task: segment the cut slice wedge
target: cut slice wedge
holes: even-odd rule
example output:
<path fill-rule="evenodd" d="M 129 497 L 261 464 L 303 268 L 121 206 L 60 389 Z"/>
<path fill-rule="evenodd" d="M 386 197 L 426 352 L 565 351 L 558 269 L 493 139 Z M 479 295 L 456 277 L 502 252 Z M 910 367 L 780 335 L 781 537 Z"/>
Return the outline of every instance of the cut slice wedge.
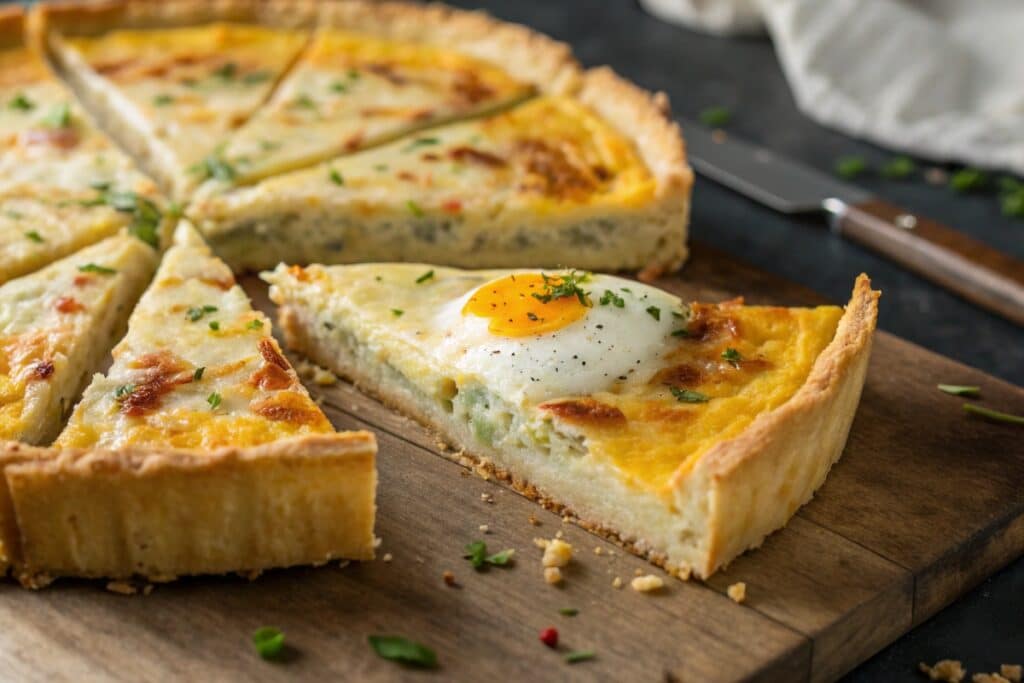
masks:
<path fill-rule="evenodd" d="M 130 159 L 113 145 L 76 103 L 70 92 L 53 76 L 39 55 L 26 45 L 25 16 L 21 7 L 0 8 L 0 133 L 6 141 L 0 154 L 0 283 L 28 273 L 66 255 L 128 227 L 153 244 L 158 240 L 163 212 L 155 183 L 138 171 Z M 117 203 L 104 201 L 109 197 L 118 197 Z"/>
<path fill-rule="evenodd" d="M 309 48 L 275 92 L 273 98 L 234 135 L 222 155 L 235 172 L 234 184 L 247 184 L 264 177 L 307 166 L 449 120 L 477 115 L 523 99 L 539 89 L 561 93 L 576 85 L 579 71 L 568 47 L 521 27 L 494 21 L 484 15 L 436 6 L 371 2 L 322 3 L 319 28 Z"/>
<path fill-rule="evenodd" d="M 190 205 L 189 214 L 217 252 L 238 271 L 272 267 L 278 263 L 343 263 L 373 261 L 427 260 L 450 265 L 548 267 L 572 262 L 580 267 L 609 270 L 632 269 L 651 275 L 678 267 L 684 259 L 691 170 L 687 167 L 680 130 L 666 116 L 663 96 L 652 96 L 617 78 L 610 70 L 602 69 L 587 73 L 577 97 L 544 96 L 493 116 L 438 128 L 315 167 L 226 192 L 204 194 Z"/>
<path fill-rule="evenodd" d="M 57 434 L 89 378 L 123 332 L 129 314 L 156 268 L 156 252 L 133 236 L 112 237 L 58 261 L 32 274 L 8 282 L 0 287 L 0 440 L 18 440 L 33 444 L 48 444 Z"/>
<path fill-rule="evenodd" d="M 289 346 L 438 431 L 454 448 L 455 460 L 491 469 L 525 495 L 570 512 L 585 526 L 614 538 L 669 570 L 706 577 L 783 525 L 812 496 L 842 452 L 864 381 L 879 297 L 862 275 L 845 310 L 831 306 L 810 309 L 744 306 L 741 301 L 687 305 L 662 290 L 614 277 L 576 272 L 466 271 L 423 265 L 390 265 L 279 267 L 266 274 Z"/>
<path fill-rule="evenodd" d="M 283 1 L 233 0 L 229 2 L 150 2 L 126 0 L 112 2 L 39 4 L 39 23 L 50 53 L 79 96 L 174 197 L 182 200 L 193 185 L 209 177 L 227 177 L 231 172 L 218 155 L 233 130 L 242 125 L 263 102 L 308 40 L 308 27 L 315 19 L 315 4 Z"/>
<path fill-rule="evenodd" d="M 16 574 L 26 585 L 38 586 L 57 576 L 169 579 L 184 574 L 237 572 L 256 573 L 266 568 L 321 563 L 340 558 L 371 559 L 374 545 L 375 439 L 367 432 L 337 433 L 306 392 L 270 334 L 270 322 L 253 308 L 225 265 L 215 258 L 190 225 L 182 222 L 152 284 L 131 316 L 127 335 L 116 348 L 110 372 L 95 377 L 51 452 L 8 447 L 2 477 L 8 504 L 4 543 Z"/>

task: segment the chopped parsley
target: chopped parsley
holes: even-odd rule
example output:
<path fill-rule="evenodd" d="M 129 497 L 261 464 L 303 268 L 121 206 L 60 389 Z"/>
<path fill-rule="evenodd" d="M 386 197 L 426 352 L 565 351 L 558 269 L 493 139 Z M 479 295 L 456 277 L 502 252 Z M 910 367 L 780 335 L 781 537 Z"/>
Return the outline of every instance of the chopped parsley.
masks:
<path fill-rule="evenodd" d="M 426 214 L 421 207 L 413 200 L 408 200 L 406 203 L 407 207 L 412 214 L 417 217 L 422 217 Z"/>
<path fill-rule="evenodd" d="M 672 394 L 679 402 L 690 403 L 704 403 L 709 401 L 709 397 L 701 392 L 669 386 L 669 388 Z"/>
<path fill-rule="evenodd" d="M 119 385 L 115 390 L 114 395 L 116 400 L 120 402 L 124 400 L 133 393 L 135 388 L 133 384 L 127 384 L 123 385 Z"/>
<path fill-rule="evenodd" d="M 205 366 L 200 366 L 194 371 L 193 376 L 193 381 L 197 382 L 201 380 L 205 371 Z"/>
<path fill-rule="evenodd" d="M 261 320 L 257 318 L 252 320 L 246 325 L 247 329 L 254 330 L 260 329 L 265 325 Z"/>
<path fill-rule="evenodd" d="M 564 657 L 566 663 L 573 664 L 593 659 L 597 656 L 594 651 L 586 650 L 581 651 L 574 651 L 567 653 Z"/>
<path fill-rule="evenodd" d="M 560 615 L 569 617 L 573 617 L 579 614 L 579 610 L 576 608 L 561 608 L 558 610 Z"/>
<path fill-rule="evenodd" d="M 200 162 L 194 165 L 189 169 L 191 172 L 200 174 L 202 179 L 212 178 L 224 182 L 231 182 L 236 178 L 237 172 L 231 164 L 216 154 L 211 154 L 206 157 Z"/>
<path fill-rule="evenodd" d="M 218 311 L 217 307 L 210 305 L 205 305 L 201 306 L 194 306 L 187 309 L 186 314 L 187 319 L 192 322 L 195 322 L 201 319 L 204 315 Z"/>
<path fill-rule="evenodd" d="M 210 321 L 208 324 L 210 330 L 215 331 L 219 331 L 220 329 L 220 325 L 219 321 Z"/>
<path fill-rule="evenodd" d="M 429 647 L 400 636 L 386 636 L 372 635 L 367 638 L 371 646 L 378 656 L 387 660 L 422 668 L 435 668 L 438 662 L 436 653 Z"/>
<path fill-rule="evenodd" d="M 742 359 L 741 354 L 734 348 L 730 347 L 721 353 L 721 358 L 727 361 L 735 367 L 739 367 L 739 364 Z"/>
<path fill-rule="evenodd" d="M 152 101 L 155 106 L 166 106 L 171 104 L 174 102 L 175 98 L 171 95 L 165 93 L 154 96 Z"/>
<path fill-rule="evenodd" d="M 1013 424 L 1024 425 L 1024 416 L 1021 416 L 994 410 L 966 402 L 963 406 L 963 410 L 989 419 L 995 421 Z"/>
<path fill-rule="evenodd" d="M 619 296 L 610 290 L 605 290 L 600 300 L 602 306 L 611 304 L 619 308 L 623 308 L 625 303 L 623 298 Z"/>
<path fill-rule="evenodd" d="M 212 72 L 214 76 L 223 80 L 232 80 L 237 74 L 238 68 L 236 63 L 229 61 Z"/>
<path fill-rule="evenodd" d="M 441 141 L 436 137 L 421 137 L 414 140 L 402 149 L 403 152 L 408 152 L 413 151 L 421 147 L 435 145 Z"/>
<path fill-rule="evenodd" d="M 13 220 L 20 220 L 24 218 L 24 214 L 14 210 L 6 210 L 2 213 Z"/>
<path fill-rule="evenodd" d="M 427 271 L 421 275 L 415 280 L 416 284 L 421 284 L 425 282 L 434 278 L 435 274 L 433 269 Z"/>
<path fill-rule="evenodd" d="M 937 387 L 939 390 L 951 395 L 958 396 L 965 396 L 976 397 L 980 396 L 980 387 L 976 386 L 942 384 L 938 384 Z"/>
<path fill-rule="evenodd" d="M 116 269 L 111 268 L 92 263 L 88 263 L 77 267 L 80 272 L 90 273 L 94 273 L 106 275 L 110 275 L 116 273 Z"/>
<path fill-rule="evenodd" d="M 303 93 L 295 98 L 291 103 L 291 106 L 295 108 L 316 109 L 318 104 L 307 94 Z"/>
<path fill-rule="evenodd" d="M 988 182 L 988 178 L 986 174 L 978 169 L 968 168 L 964 168 L 952 174 L 949 180 L 949 187 L 959 193 L 964 193 L 976 191 L 982 189 Z"/>
<path fill-rule="evenodd" d="M 488 555 L 486 543 L 482 541 L 475 541 L 466 545 L 464 558 L 469 560 L 473 568 L 477 570 L 482 570 L 491 565 L 496 566 L 504 566 L 508 565 L 514 554 L 514 549 L 507 549 L 498 553 Z"/>
<path fill-rule="evenodd" d="M 34 242 L 43 244 L 44 240 L 38 231 L 32 230 L 24 233 L 25 237 Z"/>
<path fill-rule="evenodd" d="M 101 200 L 106 204 L 120 212 L 132 214 L 132 220 L 129 226 L 129 230 L 134 236 L 153 247 L 157 248 L 159 241 L 159 228 L 163 218 L 161 211 L 153 201 L 134 192 L 102 191 Z"/>
<path fill-rule="evenodd" d="M 339 186 L 344 185 L 344 181 L 343 177 L 340 172 L 333 168 L 331 168 L 329 172 L 329 178 L 331 182 Z"/>
<path fill-rule="evenodd" d="M 349 85 L 340 81 L 336 81 L 330 85 L 330 91 L 337 93 L 347 93 Z"/>
<path fill-rule="evenodd" d="M 264 151 L 272 151 L 281 147 L 281 143 L 271 140 L 265 139 L 259 140 L 260 148 Z"/>
<path fill-rule="evenodd" d="M 253 633 L 252 638 L 255 649 L 261 658 L 268 660 L 277 658 L 283 652 L 285 636 L 279 629 L 271 627 L 261 627 Z"/>
<path fill-rule="evenodd" d="M 849 179 L 855 178 L 863 174 L 868 170 L 868 166 L 863 157 L 857 156 L 843 156 L 838 159 L 835 164 L 835 171 L 839 176 Z"/>
<path fill-rule="evenodd" d="M 513 549 L 507 549 L 487 556 L 485 560 L 487 564 L 495 566 L 506 566 L 512 560 L 515 550 Z"/>
<path fill-rule="evenodd" d="M 215 410 L 222 403 L 222 399 L 219 393 L 213 392 L 208 396 L 206 400 L 210 407 Z"/>
<path fill-rule="evenodd" d="M 686 328 L 682 328 L 672 332 L 671 335 L 675 337 L 683 337 L 681 338 L 689 337 L 689 332 Z"/>
<path fill-rule="evenodd" d="M 269 71 L 263 70 L 247 73 L 242 79 L 242 82 L 250 85 L 264 82 L 270 79 L 272 75 Z"/>
<path fill-rule="evenodd" d="M 393 308 L 392 310 L 391 308 L 391 313 L 396 317 L 401 317 L 404 313 L 403 309 L 399 309 Z"/>
<path fill-rule="evenodd" d="M 1011 177 L 1002 177 L 999 182 L 1001 210 L 1004 215 L 1011 217 L 1024 218 L 1024 184 L 1016 179 Z"/>
<path fill-rule="evenodd" d="M 386 164 L 376 164 L 375 166 L 374 164 L 374 169 L 379 172 L 385 172 L 388 170 L 389 166 Z"/>
<path fill-rule="evenodd" d="M 70 126 L 71 122 L 71 114 L 69 104 L 65 102 L 54 107 L 42 120 L 45 125 L 52 128 L 66 128 Z"/>
<path fill-rule="evenodd" d="M 8 108 L 24 112 L 30 111 L 34 109 L 35 105 L 32 101 L 28 99 L 24 93 L 19 93 L 8 102 Z"/>
<path fill-rule="evenodd" d="M 702 123 L 707 126 L 718 128 L 725 126 L 729 123 L 732 117 L 731 110 L 723 106 L 714 106 L 705 109 L 700 112 L 699 117 Z"/>
<path fill-rule="evenodd" d="M 589 307 L 593 305 L 588 294 L 580 285 L 586 283 L 590 277 L 590 273 L 571 270 L 570 272 L 559 276 L 549 276 L 543 273 L 541 274 L 544 284 L 544 293 L 533 293 L 532 296 L 543 303 L 548 303 L 555 299 L 576 297 L 582 306 Z"/>
<path fill-rule="evenodd" d="M 650 306 L 646 308 L 646 312 L 653 318 L 657 321 L 660 321 L 660 317 L 661 313 L 660 308 L 654 306 Z"/>
<path fill-rule="evenodd" d="M 918 170 L 913 160 L 905 156 L 898 156 L 891 159 L 882 166 L 880 170 L 881 175 L 886 179 L 895 180 L 906 179 Z"/>

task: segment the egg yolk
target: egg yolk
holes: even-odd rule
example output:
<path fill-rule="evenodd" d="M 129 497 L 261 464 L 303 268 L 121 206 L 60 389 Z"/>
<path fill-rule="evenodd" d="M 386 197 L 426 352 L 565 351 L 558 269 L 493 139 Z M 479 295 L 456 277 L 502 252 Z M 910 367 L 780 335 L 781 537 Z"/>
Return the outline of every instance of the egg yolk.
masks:
<path fill-rule="evenodd" d="M 585 316 L 590 305 L 589 299 L 581 290 L 566 293 L 561 276 L 547 276 L 540 274 L 519 274 L 506 277 L 487 284 L 477 290 L 462 308 L 462 315 L 473 315 L 489 319 L 488 329 L 494 335 L 516 337 L 541 334 L 556 331 Z"/>

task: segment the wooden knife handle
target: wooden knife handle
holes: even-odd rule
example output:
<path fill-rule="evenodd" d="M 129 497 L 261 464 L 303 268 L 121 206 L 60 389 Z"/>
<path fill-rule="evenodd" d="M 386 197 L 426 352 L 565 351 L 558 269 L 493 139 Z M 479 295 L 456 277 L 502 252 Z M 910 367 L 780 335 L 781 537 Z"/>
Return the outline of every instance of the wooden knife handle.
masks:
<path fill-rule="evenodd" d="M 834 226 L 841 235 L 876 251 L 923 277 L 986 309 L 1024 326 L 1024 262 L 994 249 L 941 224 L 906 211 L 881 200 L 872 199 L 858 204 L 844 204 L 830 209 L 834 217 Z"/>

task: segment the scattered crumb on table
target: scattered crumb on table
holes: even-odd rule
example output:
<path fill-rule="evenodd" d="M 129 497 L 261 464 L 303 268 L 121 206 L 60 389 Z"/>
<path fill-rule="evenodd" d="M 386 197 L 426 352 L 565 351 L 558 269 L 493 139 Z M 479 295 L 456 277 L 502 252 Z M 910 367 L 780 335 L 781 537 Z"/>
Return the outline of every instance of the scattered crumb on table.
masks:
<path fill-rule="evenodd" d="M 933 681 L 944 681 L 948 683 L 960 683 L 964 678 L 967 672 L 963 669 L 961 661 L 946 659 L 937 662 L 934 666 L 930 666 L 924 662 L 919 663 L 919 670 L 926 675 Z"/>
<path fill-rule="evenodd" d="M 728 597 L 738 604 L 743 603 L 746 597 L 746 584 L 743 582 L 738 582 L 728 586 L 727 591 Z"/>
<path fill-rule="evenodd" d="M 653 574 L 649 574 L 644 576 L 637 576 L 633 578 L 630 584 L 634 591 L 645 593 L 660 590 L 664 585 L 664 581 L 659 577 Z"/>

